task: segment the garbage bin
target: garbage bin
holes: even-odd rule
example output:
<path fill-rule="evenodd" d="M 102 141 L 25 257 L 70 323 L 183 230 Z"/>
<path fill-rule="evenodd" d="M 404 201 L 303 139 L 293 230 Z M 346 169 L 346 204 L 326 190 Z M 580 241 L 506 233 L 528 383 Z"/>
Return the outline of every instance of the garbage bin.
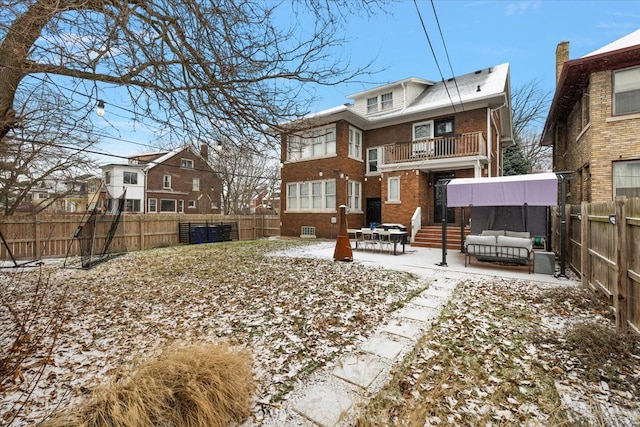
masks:
<path fill-rule="evenodd" d="M 203 226 L 198 226 L 196 227 L 192 227 L 190 231 L 190 243 L 193 244 L 197 244 L 206 243 L 208 242 L 207 237 L 207 228 Z"/>

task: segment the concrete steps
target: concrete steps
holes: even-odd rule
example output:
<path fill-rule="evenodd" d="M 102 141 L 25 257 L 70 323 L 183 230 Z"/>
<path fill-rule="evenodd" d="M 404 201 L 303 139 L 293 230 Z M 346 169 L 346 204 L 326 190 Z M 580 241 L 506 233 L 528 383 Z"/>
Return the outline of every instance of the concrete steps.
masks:
<path fill-rule="evenodd" d="M 417 233 L 414 240 L 411 244 L 411 246 L 430 248 L 442 248 L 442 225 L 436 225 L 434 226 L 423 226 Z M 461 233 L 459 225 L 449 224 L 447 226 L 447 248 L 453 250 L 460 249 Z M 464 235 L 467 236 L 470 232 L 470 227 L 465 227 Z"/>

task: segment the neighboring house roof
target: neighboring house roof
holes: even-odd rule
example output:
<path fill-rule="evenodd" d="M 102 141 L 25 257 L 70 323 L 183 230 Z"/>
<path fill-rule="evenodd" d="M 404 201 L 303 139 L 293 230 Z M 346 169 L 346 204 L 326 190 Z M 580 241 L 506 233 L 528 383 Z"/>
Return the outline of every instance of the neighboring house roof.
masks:
<path fill-rule="evenodd" d="M 141 168 L 145 171 L 147 171 L 186 150 L 190 151 L 193 154 L 201 159 L 207 164 L 208 164 L 207 160 L 202 157 L 192 146 L 187 145 L 187 146 L 178 147 L 170 151 L 165 151 L 150 153 L 139 154 L 128 156 L 129 159 L 137 159 L 142 161 L 138 164 L 133 164 L 129 163 L 125 164 L 120 163 L 120 164 L 115 163 L 103 165 L 102 168 L 113 166 Z"/>
<path fill-rule="evenodd" d="M 578 59 L 566 61 L 563 65 L 561 74 L 556 85 L 556 89 L 544 128 L 541 140 L 541 145 L 554 145 L 553 133 L 556 123 L 566 118 L 588 84 L 590 75 L 593 73 L 608 70 L 620 69 L 640 64 L 640 29 L 597 50 Z"/>
<path fill-rule="evenodd" d="M 423 91 L 403 108 L 392 110 L 388 112 L 380 112 L 370 116 L 361 114 L 354 109 L 352 104 L 345 104 L 308 115 L 300 120 L 284 124 L 283 127 L 305 124 L 310 127 L 332 122 L 340 119 L 344 119 L 365 130 L 377 128 L 419 119 L 428 113 L 432 116 L 449 114 L 475 108 L 484 107 L 497 108 L 504 105 L 509 106 L 510 98 L 509 64 L 505 63 L 484 69 L 436 83 L 412 77 L 351 95 L 347 98 L 354 99 L 363 98 L 370 94 L 382 92 L 402 84 L 411 83 L 419 84 L 424 86 Z M 503 133 L 503 138 L 510 138 L 512 134 L 511 126 L 507 126 Z M 509 116 L 510 108 L 503 108 L 501 113 Z M 504 122 L 510 122 L 509 117 L 505 115 Z"/>

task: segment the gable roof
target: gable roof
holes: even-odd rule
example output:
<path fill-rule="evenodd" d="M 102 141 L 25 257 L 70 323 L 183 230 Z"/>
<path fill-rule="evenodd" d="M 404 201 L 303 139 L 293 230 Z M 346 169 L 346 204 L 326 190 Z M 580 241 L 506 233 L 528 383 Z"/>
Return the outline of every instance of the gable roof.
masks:
<path fill-rule="evenodd" d="M 541 139 L 541 145 L 553 145 L 553 130 L 557 122 L 565 119 L 587 86 L 592 73 L 608 70 L 613 70 L 625 68 L 640 64 L 640 29 L 630 34 L 578 59 L 566 61 L 563 65 L 549 112 L 546 120 Z"/>
<path fill-rule="evenodd" d="M 345 104 L 308 115 L 301 119 L 287 124 L 305 123 L 311 127 L 344 119 L 365 130 L 377 128 L 419 119 L 427 113 L 433 116 L 451 114 L 469 109 L 485 107 L 496 108 L 503 106 L 510 108 L 501 108 L 501 114 L 506 115 L 502 117 L 505 123 L 511 123 L 510 94 L 509 62 L 498 65 L 435 83 L 413 77 L 354 94 L 348 98 L 361 98 L 370 93 L 378 92 L 408 82 L 426 85 L 424 90 L 408 105 L 404 108 L 387 112 L 380 112 L 373 116 L 366 116 L 355 111 L 352 104 Z M 511 125 L 503 133 L 503 138 L 510 138 L 512 133 Z"/>

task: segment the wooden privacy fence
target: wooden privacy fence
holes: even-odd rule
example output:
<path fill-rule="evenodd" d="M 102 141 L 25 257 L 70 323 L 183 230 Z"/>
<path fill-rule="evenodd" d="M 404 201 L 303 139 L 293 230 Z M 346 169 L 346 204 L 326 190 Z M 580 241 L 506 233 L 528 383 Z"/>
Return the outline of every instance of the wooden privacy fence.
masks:
<path fill-rule="evenodd" d="M 239 240 L 250 240 L 279 235 L 279 216 L 255 215 L 162 215 L 155 214 L 149 215 L 128 214 L 121 217 L 122 235 L 118 237 L 124 239 L 127 250 L 132 251 L 180 244 L 179 239 L 179 222 L 209 223 L 211 224 L 237 222 Z M 33 260 L 43 258 L 65 257 L 69 248 L 71 248 L 70 255 L 79 255 L 79 248 L 77 244 L 71 245 L 74 234 L 78 228 L 88 217 L 82 214 L 44 215 L 0 217 L 0 230 L 16 260 Z M 6 247 L 0 241 L 0 260 L 11 260 Z"/>
<path fill-rule="evenodd" d="M 581 276 L 583 286 L 587 286 L 605 295 L 613 308 L 618 329 L 625 332 L 629 326 L 640 334 L 640 198 L 630 198 L 620 197 L 611 202 L 595 203 L 584 203 L 580 205 L 567 205 L 565 211 L 566 231 L 565 238 L 567 243 L 565 256 L 570 267 Z M 553 246 L 558 253 L 560 249 L 560 219 L 559 209 L 555 209 Z"/>

